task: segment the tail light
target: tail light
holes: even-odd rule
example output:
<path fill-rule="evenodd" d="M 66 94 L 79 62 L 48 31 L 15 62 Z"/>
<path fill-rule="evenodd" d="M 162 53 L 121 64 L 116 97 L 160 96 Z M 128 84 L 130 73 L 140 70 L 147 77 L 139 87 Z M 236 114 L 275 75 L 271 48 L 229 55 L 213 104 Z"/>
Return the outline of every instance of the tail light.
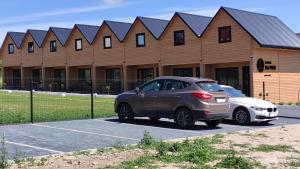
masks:
<path fill-rule="evenodd" d="M 204 101 L 209 101 L 212 97 L 213 96 L 209 93 L 205 92 L 195 92 L 191 94 L 193 95 L 193 96 Z"/>

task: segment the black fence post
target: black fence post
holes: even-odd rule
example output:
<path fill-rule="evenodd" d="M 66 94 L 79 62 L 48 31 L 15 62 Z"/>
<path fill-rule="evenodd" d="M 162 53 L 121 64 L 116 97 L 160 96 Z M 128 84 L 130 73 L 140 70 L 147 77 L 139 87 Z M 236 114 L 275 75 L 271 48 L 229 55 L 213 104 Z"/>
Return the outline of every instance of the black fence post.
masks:
<path fill-rule="evenodd" d="M 91 79 L 90 89 L 91 93 L 90 91 L 91 97 L 91 118 L 94 119 L 94 95 L 93 86 L 93 82 Z"/>
<path fill-rule="evenodd" d="M 33 82 L 31 78 L 30 83 L 30 117 L 31 123 L 35 122 L 33 120 L 33 83 L 32 85 Z"/>

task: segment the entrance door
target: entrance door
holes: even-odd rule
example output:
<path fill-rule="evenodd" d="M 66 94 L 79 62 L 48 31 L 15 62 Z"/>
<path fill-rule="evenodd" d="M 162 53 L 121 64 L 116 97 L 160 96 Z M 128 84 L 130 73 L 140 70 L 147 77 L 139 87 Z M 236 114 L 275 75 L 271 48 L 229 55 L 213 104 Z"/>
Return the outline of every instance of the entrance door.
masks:
<path fill-rule="evenodd" d="M 244 66 L 243 69 L 243 91 L 242 89 L 243 93 L 247 96 L 250 96 L 250 70 L 249 66 Z"/>
<path fill-rule="evenodd" d="M 217 80 L 219 84 L 231 86 L 237 89 L 239 89 L 239 76 L 238 67 L 234 67 L 230 68 L 216 68 L 216 80 Z"/>
<path fill-rule="evenodd" d="M 121 70 L 118 68 L 114 69 L 106 69 L 106 85 L 109 85 L 110 86 L 110 90 L 111 94 L 118 94 L 120 93 L 122 89 L 121 84 Z"/>
<path fill-rule="evenodd" d="M 32 69 L 32 81 L 33 85 L 32 83 L 34 89 L 41 89 L 42 81 L 42 70 L 40 69 Z"/>
<path fill-rule="evenodd" d="M 56 85 L 57 90 L 65 90 L 66 82 L 66 73 L 65 69 L 55 69 L 54 72 L 54 82 L 57 86 Z"/>
<path fill-rule="evenodd" d="M 154 79 L 154 69 L 152 68 L 145 68 L 141 69 L 138 69 L 137 72 L 138 85 L 144 84 L 145 83 L 153 79 Z"/>
<path fill-rule="evenodd" d="M 11 86 L 15 89 L 20 89 L 21 87 L 21 70 L 19 69 L 13 69 L 13 80 L 12 78 L 13 82 L 12 85 L 14 86 Z"/>
<path fill-rule="evenodd" d="M 177 68 L 173 70 L 173 74 L 174 76 L 187 77 L 193 77 L 193 68 Z"/>

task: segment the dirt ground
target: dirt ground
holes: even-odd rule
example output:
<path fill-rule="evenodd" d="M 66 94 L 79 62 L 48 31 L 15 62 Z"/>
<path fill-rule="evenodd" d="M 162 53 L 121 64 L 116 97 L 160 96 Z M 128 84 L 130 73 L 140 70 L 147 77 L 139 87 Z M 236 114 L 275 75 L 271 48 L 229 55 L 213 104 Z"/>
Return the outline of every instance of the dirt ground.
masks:
<path fill-rule="evenodd" d="M 248 131 L 223 134 L 222 143 L 215 145 L 217 149 L 233 149 L 238 152 L 239 155 L 256 160 L 267 168 L 276 168 L 280 169 L 285 168 L 300 168 L 300 125 L 292 125 L 288 126 L 285 126 L 273 128 Z M 135 148 L 123 150 L 113 148 L 109 151 L 105 150 L 96 150 L 89 152 L 80 152 L 62 155 L 56 155 L 35 159 L 27 160 L 18 164 L 14 164 L 9 168 L 16 169 L 22 168 L 41 169 L 54 169 L 58 168 L 65 169 L 88 169 L 101 168 L 120 165 L 124 161 L 129 160 L 133 160 L 145 154 L 151 154 L 151 152 L 145 152 L 141 149 Z M 262 145 L 276 146 L 280 145 L 287 148 L 286 149 L 282 148 L 275 150 L 263 149 L 259 150 L 256 148 Z M 172 164 L 171 164 L 165 164 L 160 168 L 181 168 Z M 297 161 L 295 165 L 289 163 Z"/>

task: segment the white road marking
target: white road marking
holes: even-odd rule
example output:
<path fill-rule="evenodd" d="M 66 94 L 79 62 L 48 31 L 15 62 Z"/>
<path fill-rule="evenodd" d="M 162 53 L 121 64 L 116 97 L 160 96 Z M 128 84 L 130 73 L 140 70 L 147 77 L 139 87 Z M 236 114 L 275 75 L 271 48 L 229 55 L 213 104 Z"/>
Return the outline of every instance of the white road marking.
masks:
<path fill-rule="evenodd" d="M 5 143 L 6 143 L 19 146 L 31 148 L 35 149 L 42 150 L 54 153 L 63 153 L 65 152 L 50 149 L 46 148 L 44 148 L 36 146 L 25 144 L 8 141 L 5 141 Z"/>
<path fill-rule="evenodd" d="M 30 125 L 37 126 L 47 128 L 53 128 L 51 129 L 61 130 L 73 132 L 88 134 L 102 136 L 115 138 L 122 139 L 130 140 L 139 141 L 138 139 L 131 138 L 125 137 L 115 136 L 113 135 L 103 134 L 91 132 L 78 130 L 65 128 L 58 127 L 54 127 L 45 125 L 37 124 L 32 124 Z"/>

